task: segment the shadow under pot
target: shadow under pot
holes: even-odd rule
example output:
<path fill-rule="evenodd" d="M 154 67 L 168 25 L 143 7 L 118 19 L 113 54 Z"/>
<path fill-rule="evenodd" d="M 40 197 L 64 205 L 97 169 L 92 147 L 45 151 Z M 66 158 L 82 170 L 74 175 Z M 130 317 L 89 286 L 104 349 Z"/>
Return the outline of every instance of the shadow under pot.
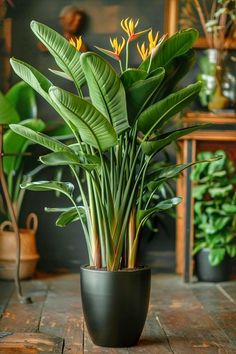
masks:
<path fill-rule="evenodd" d="M 149 268 L 145 267 L 135 269 L 115 271 L 95 270 L 85 266 L 81 267 L 81 293 L 84 316 L 88 331 L 94 344 L 106 347 L 127 347 L 136 345 L 141 335 L 147 315 L 150 295 L 151 272 Z"/>
<path fill-rule="evenodd" d="M 203 249 L 197 253 L 195 257 L 196 263 L 196 274 L 198 278 L 199 281 L 212 282 L 220 282 L 229 280 L 230 268 L 230 257 L 226 255 L 223 260 L 219 265 L 213 266 L 210 263 L 209 258 L 209 254 L 210 250 L 208 249 Z"/>

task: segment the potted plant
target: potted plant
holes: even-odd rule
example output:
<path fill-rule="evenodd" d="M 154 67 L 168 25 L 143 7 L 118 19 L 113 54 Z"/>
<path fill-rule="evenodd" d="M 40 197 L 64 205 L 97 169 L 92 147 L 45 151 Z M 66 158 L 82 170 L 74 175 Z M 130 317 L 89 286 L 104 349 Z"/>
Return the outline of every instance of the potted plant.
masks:
<path fill-rule="evenodd" d="M 128 18 L 120 22 L 128 37 L 120 41 L 116 38 L 111 39 L 112 50 L 98 48 L 119 62 L 120 68 L 119 75 L 104 58 L 94 52 L 80 53 L 81 38 L 70 43 L 51 28 L 35 21 L 31 22 L 31 28 L 35 34 L 49 50 L 65 77 L 73 80 L 78 93 L 74 94 L 53 85 L 45 76 L 32 66 L 17 59 L 11 59 L 11 64 L 15 72 L 38 92 L 61 116 L 74 134 L 75 142 L 69 145 L 17 124 L 11 125 L 11 129 L 18 134 L 49 149 L 50 153 L 39 158 L 42 164 L 52 166 L 67 165 L 75 177 L 76 187 L 70 182 L 40 181 L 22 184 L 22 188 L 37 191 L 59 190 L 72 205 L 62 209 L 46 209 L 61 212 L 56 223 L 61 226 L 80 220 L 83 229 L 88 251 L 88 265 L 81 266 L 81 286 L 83 309 L 89 333 L 94 343 L 98 345 L 114 347 L 135 345 L 140 337 L 148 309 L 150 286 L 150 269 L 139 265 L 137 260 L 141 228 L 147 220 L 156 213 L 164 211 L 178 204 L 182 200 L 178 197 L 160 200 L 150 208 L 151 197 L 165 182 L 176 176 L 189 165 L 173 165 L 152 170 L 150 166 L 156 155 L 172 142 L 184 135 L 196 130 L 199 126 L 171 130 L 163 132 L 165 124 L 192 101 L 200 91 L 201 83 L 192 84 L 176 92 L 176 85 L 193 64 L 194 55 L 191 48 L 197 37 L 197 31 L 193 29 L 181 31 L 168 39 L 165 37 L 158 41 L 158 34 L 154 36 L 152 30 L 137 31 L 138 22 Z M 144 43 L 136 45 L 143 60 L 137 68 L 129 67 L 129 51 L 132 41 L 148 33 L 148 48 Z M 80 170 L 85 172 L 86 186 L 80 179 Z M 83 85 L 88 87 L 90 97 L 84 97 Z M 125 50 L 125 63 L 121 60 L 122 50 Z M 151 191 L 150 197 L 146 200 L 146 193 Z"/>
<path fill-rule="evenodd" d="M 212 157 L 216 154 L 222 157 L 220 160 L 195 166 L 191 177 L 196 185 L 193 189 L 193 196 L 195 200 L 194 209 L 195 240 L 194 245 L 194 253 L 196 256 L 196 269 L 199 280 L 204 281 L 223 281 L 229 279 L 229 259 L 236 256 L 236 193 L 235 189 L 236 185 L 236 181 L 235 170 L 233 161 L 229 159 L 223 150 L 218 150 L 214 153 L 205 151 L 198 154 L 198 159 L 208 159 Z"/>
<path fill-rule="evenodd" d="M 6 178 L 6 186 L 14 211 L 17 224 L 19 221 L 19 216 L 25 191 L 20 188 L 20 183 L 31 180 L 32 175 L 37 172 L 37 169 L 31 172 L 30 176 L 26 176 L 25 159 L 23 155 L 29 149 L 30 141 L 27 139 L 18 135 L 8 128 L 9 123 L 17 123 L 37 131 L 41 131 L 46 127 L 42 120 L 37 118 L 37 108 L 35 94 L 31 87 L 22 81 L 16 84 L 4 95 L 0 91 L 0 113 L 1 121 L 5 126 L 3 133 L 3 151 L 2 166 L 3 172 Z M 16 236 L 12 224 L 11 215 L 4 201 L 6 195 L 3 193 L 0 197 L 0 217 L 1 221 L 0 230 L 0 278 L 9 280 L 14 278 L 17 249 Z M 30 213 L 27 217 L 26 228 L 20 230 L 20 238 L 21 242 L 20 253 L 20 278 L 30 278 L 34 273 L 39 256 L 37 252 L 35 235 L 36 233 L 38 222 L 36 214 Z"/>
<path fill-rule="evenodd" d="M 37 118 L 37 105 L 34 91 L 26 82 L 21 81 L 12 86 L 5 95 L 0 92 L 0 117 L 2 123 L 4 123 L 3 140 L 3 149 L 4 157 L 2 158 L 3 170 L 6 180 L 6 186 L 13 208 L 17 223 L 19 224 L 19 219 L 25 192 L 20 186 L 21 183 L 32 181 L 32 179 L 42 168 L 42 166 L 36 166 L 32 171 L 32 158 L 29 158 L 33 151 L 32 143 L 27 139 L 13 132 L 9 127 L 9 123 L 17 123 L 37 131 L 42 131 L 49 130 L 51 134 L 66 134 L 57 123 L 48 121 L 47 124 L 42 120 Z M 11 216 L 6 203 L 4 202 L 5 197 L 1 193 L 0 201 L 0 278 L 7 279 L 13 279 L 16 259 L 16 246 L 15 233 L 13 229 Z M 36 241 L 35 237 L 38 224 L 37 215 L 31 212 L 26 219 L 26 227 L 20 229 L 21 246 L 20 249 L 20 279 L 31 278 L 34 273 L 39 256 L 36 247 Z M 31 163 L 27 163 L 29 159 Z"/>

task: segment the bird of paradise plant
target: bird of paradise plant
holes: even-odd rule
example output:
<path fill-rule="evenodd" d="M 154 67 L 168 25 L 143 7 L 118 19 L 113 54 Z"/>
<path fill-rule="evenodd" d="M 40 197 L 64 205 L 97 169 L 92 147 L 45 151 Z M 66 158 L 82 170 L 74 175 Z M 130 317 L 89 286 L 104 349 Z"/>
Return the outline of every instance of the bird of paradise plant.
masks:
<path fill-rule="evenodd" d="M 100 49 L 106 54 L 119 61 L 121 72 L 119 76 L 108 62 L 99 55 L 93 52 L 80 53 L 79 46 L 80 40 L 70 43 L 51 28 L 35 21 L 31 22 L 31 29 L 49 50 L 62 72 L 54 72 L 73 81 L 78 94 L 73 94 L 53 85 L 45 76 L 29 64 L 13 58 L 11 64 L 15 72 L 38 92 L 61 116 L 74 134 L 75 142 L 69 145 L 20 125 L 10 125 L 13 131 L 49 149 L 50 153 L 40 157 L 41 163 L 52 166 L 65 165 L 72 171 L 76 182 L 76 189 L 71 182 L 41 181 L 23 184 L 22 188 L 38 191 L 56 190 L 61 192 L 73 205 L 63 209 L 48 208 L 45 210 L 61 212 L 55 224 L 62 226 L 80 220 L 84 233 L 87 246 L 90 266 L 114 271 L 123 268 L 133 268 L 137 266 L 137 256 L 141 230 L 146 221 L 155 213 L 162 212 L 178 204 L 182 198 L 177 197 L 157 201 L 155 205 L 150 206 L 154 196 L 165 182 L 175 177 L 190 165 L 184 164 L 180 165 L 162 166 L 156 170 L 151 167 L 156 156 L 168 145 L 179 138 L 199 128 L 199 126 L 177 129 L 172 124 L 172 130 L 163 133 L 163 128 L 168 121 L 190 103 L 198 94 L 202 83 L 196 83 L 176 91 L 176 84 L 188 71 L 193 63 L 194 55 L 191 48 L 198 35 L 195 29 L 182 30 L 169 38 L 165 37 L 158 41 L 158 35 L 153 36 L 151 30 L 147 29 L 137 32 L 138 23 L 129 18 L 121 21 L 121 25 L 128 37 L 120 40 L 116 38 L 110 40 L 112 50 Z M 143 60 L 137 68 L 129 67 L 129 43 L 148 33 L 149 44 L 147 52 L 142 45 L 138 47 Z M 83 85 L 88 87 L 90 98 L 83 96 Z M 86 186 L 80 180 L 80 170 L 85 172 Z M 121 52 L 125 48 L 125 63 L 122 63 Z M 78 193 L 83 204 L 78 205 Z"/>

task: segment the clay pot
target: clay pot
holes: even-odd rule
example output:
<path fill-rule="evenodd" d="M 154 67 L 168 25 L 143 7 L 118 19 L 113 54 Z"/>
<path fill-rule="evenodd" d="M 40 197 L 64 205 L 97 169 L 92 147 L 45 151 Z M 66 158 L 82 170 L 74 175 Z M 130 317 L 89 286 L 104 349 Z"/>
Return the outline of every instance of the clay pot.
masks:
<path fill-rule="evenodd" d="M 24 279 L 31 278 L 35 272 L 36 267 L 39 257 L 38 253 L 37 253 L 35 236 L 38 226 L 38 219 L 35 213 L 30 213 L 26 220 L 26 228 L 18 230 L 20 231 L 21 252 L 20 253 L 20 279 Z M 0 226 L 0 279 L 12 280 L 14 278 L 16 255 L 16 243 L 15 234 L 12 227 L 12 223 L 9 221 L 4 221 Z M 7 227 L 10 230 L 6 230 Z"/>

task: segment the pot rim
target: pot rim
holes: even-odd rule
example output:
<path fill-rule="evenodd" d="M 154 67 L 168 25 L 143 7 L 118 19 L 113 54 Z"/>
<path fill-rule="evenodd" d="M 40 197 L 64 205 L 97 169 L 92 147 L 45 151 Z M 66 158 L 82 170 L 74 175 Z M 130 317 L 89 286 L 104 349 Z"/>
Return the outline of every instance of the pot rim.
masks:
<path fill-rule="evenodd" d="M 92 269 L 87 267 L 91 267 L 87 264 L 79 266 L 81 267 L 79 268 L 84 271 L 101 273 L 112 274 L 129 274 L 146 271 L 150 271 L 152 269 L 148 266 L 140 266 L 136 268 L 125 268 L 118 270 L 113 271 L 102 269 Z"/>

